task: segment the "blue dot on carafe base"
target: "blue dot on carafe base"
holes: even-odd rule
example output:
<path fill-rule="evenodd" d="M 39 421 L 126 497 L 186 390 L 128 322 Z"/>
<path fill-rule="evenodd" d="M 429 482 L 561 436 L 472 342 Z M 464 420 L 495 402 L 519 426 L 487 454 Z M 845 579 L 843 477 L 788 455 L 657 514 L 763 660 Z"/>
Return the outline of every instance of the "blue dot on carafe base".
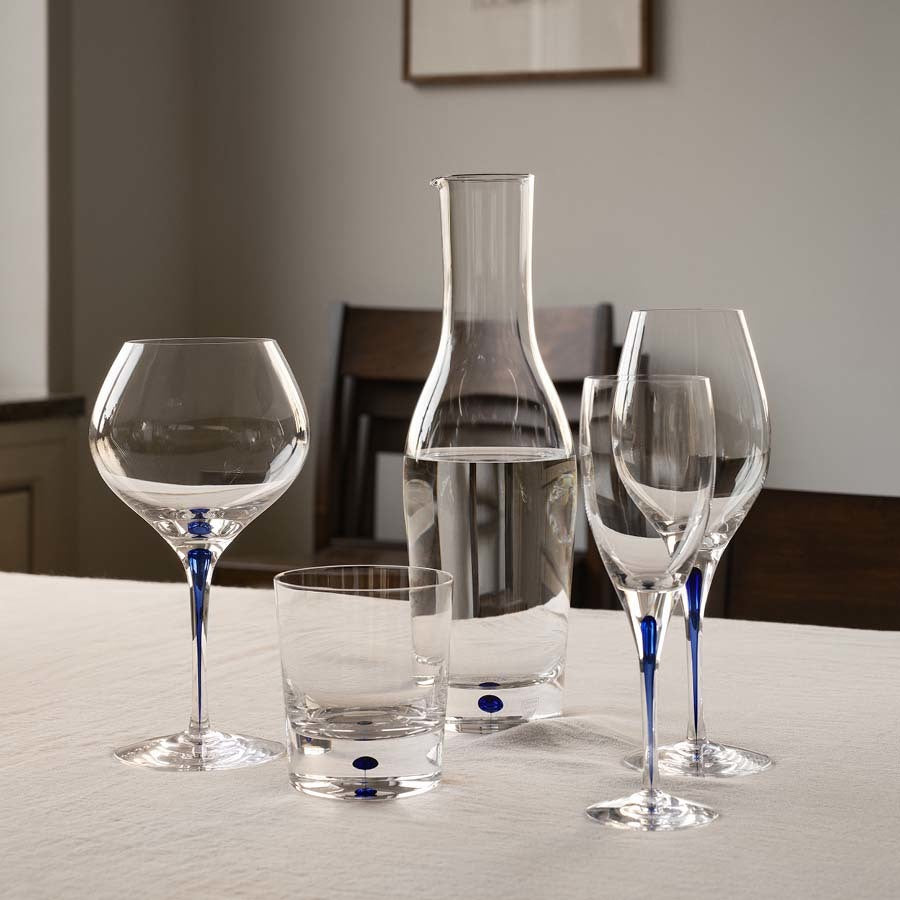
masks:
<path fill-rule="evenodd" d="M 379 764 L 377 760 L 370 756 L 362 756 L 353 760 L 352 764 L 354 768 L 364 771 L 370 770 L 376 768 Z"/>
<path fill-rule="evenodd" d="M 478 699 L 478 707 L 484 712 L 490 714 L 496 713 L 502 710 L 504 704 L 500 698 L 494 695 L 487 694 Z"/>
<path fill-rule="evenodd" d="M 354 793 L 356 797 L 363 798 L 373 797 L 377 795 L 377 790 L 373 788 L 369 787 L 361 787 L 356 789 Z"/>

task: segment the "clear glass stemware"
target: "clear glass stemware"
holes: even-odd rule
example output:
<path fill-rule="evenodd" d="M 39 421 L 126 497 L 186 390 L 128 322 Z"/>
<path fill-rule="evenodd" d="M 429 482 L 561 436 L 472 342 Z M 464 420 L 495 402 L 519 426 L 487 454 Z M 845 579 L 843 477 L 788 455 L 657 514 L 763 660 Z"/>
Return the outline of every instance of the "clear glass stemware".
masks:
<path fill-rule="evenodd" d="M 690 574 L 706 528 L 714 474 L 715 433 L 709 380 L 701 377 L 609 377 L 585 379 L 582 401 L 579 454 L 588 520 L 603 562 L 628 615 L 639 660 L 643 714 L 643 790 L 622 799 L 594 804 L 586 810 L 588 816 L 606 825 L 644 831 L 670 830 L 706 824 L 716 818 L 716 811 L 666 793 L 658 787 L 656 731 L 656 690 L 659 661 L 673 603 Z"/>
<path fill-rule="evenodd" d="M 284 754 L 281 743 L 214 730 L 210 726 L 206 677 L 206 653 L 210 584 L 218 557 L 244 528 L 283 494 L 301 471 L 308 447 L 308 422 L 305 406 L 293 375 L 277 343 L 270 339 L 199 338 L 130 341 L 124 344 L 109 371 L 98 396 L 90 423 L 90 447 L 97 470 L 110 489 L 164 538 L 181 560 L 188 580 L 192 635 L 192 710 L 188 729 L 177 734 L 148 740 L 115 751 L 121 762 L 170 770 L 212 770 L 257 765 Z"/>
<path fill-rule="evenodd" d="M 716 476 L 707 531 L 697 561 L 682 593 L 688 665 L 689 709 L 686 740 L 660 750 L 661 770 L 675 774 L 724 777 L 757 773 L 771 766 L 771 759 L 762 753 L 715 742 L 708 738 L 703 709 L 701 665 L 704 614 L 715 571 L 727 546 L 761 490 L 769 465 L 770 427 L 766 395 L 743 311 L 731 309 L 638 310 L 632 313 L 622 351 L 619 375 L 668 373 L 710 377 L 716 423 Z M 637 753 L 625 761 L 631 766 L 641 765 Z"/>

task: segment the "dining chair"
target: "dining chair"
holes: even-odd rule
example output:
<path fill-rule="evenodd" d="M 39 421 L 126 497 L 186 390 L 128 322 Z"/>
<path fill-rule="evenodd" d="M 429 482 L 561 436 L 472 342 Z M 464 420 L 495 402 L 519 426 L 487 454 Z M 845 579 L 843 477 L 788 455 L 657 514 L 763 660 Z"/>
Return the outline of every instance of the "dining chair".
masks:
<path fill-rule="evenodd" d="M 316 564 L 390 562 L 406 564 L 406 544 L 376 539 L 377 460 L 380 454 L 403 454 L 409 421 L 439 347 L 442 317 L 440 310 L 396 309 L 342 305 L 335 310 L 337 339 L 336 370 L 321 408 L 330 417 L 320 423 L 317 462 L 314 540 Z M 543 360 L 556 387 L 571 427 L 577 433 L 583 377 L 589 373 L 602 374 L 614 371 L 611 305 L 537 310 L 534 323 Z M 601 563 L 590 540 L 586 552 L 577 553 L 573 586 L 573 603 L 585 606 L 611 606 L 615 600 Z M 598 571 L 604 575 L 601 582 L 595 577 Z"/>

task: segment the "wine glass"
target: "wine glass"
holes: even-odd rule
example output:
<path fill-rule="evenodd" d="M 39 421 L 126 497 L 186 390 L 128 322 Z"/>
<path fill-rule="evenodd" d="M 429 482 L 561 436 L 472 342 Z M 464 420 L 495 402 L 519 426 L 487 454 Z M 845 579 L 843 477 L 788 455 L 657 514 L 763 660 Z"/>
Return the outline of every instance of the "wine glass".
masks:
<path fill-rule="evenodd" d="M 586 506 L 591 531 L 605 566 L 628 615 L 639 659 L 643 716 L 643 785 L 640 791 L 622 799 L 594 804 L 585 811 L 590 817 L 606 825 L 644 831 L 670 830 L 707 824 L 718 815 L 713 809 L 667 794 L 657 786 L 656 686 L 659 661 L 672 607 L 692 569 L 706 529 L 715 463 L 715 433 L 710 386 L 707 378 L 675 376 L 586 378 L 583 389 L 579 449 Z"/>
<path fill-rule="evenodd" d="M 276 341 L 267 339 L 223 338 L 175 339 L 126 341 L 108 372 L 95 404 L 90 425 L 90 447 L 96 467 L 110 489 L 145 520 L 169 543 L 183 564 L 188 579 L 192 633 L 193 703 L 189 726 L 184 732 L 141 742 L 115 751 L 119 760 L 134 765 L 173 770 L 214 770 L 258 765 L 284 754 L 281 743 L 211 729 L 209 720 L 206 675 L 207 620 L 211 577 L 219 556 L 243 529 L 282 495 L 301 471 L 308 447 L 307 413 L 296 381 Z"/>
<path fill-rule="evenodd" d="M 703 618 L 710 587 L 718 564 L 728 544 L 760 492 L 769 466 L 770 428 L 766 396 L 746 322 L 742 310 L 719 309 L 673 310 L 637 310 L 631 316 L 619 366 L 619 374 L 656 373 L 698 374 L 710 377 L 716 423 L 716 476 L 707 531 L 697 562 L 682 594 L 689 674 L 689 712 L 686 740 L 660 750 L 661 770 L 675 774 L 725 777 L 757 773 L 772 765 L 768 755 L 709 740 L 703 714 L 701 667 Z M 633 766 L 641 765 L 637 753 L 626 761 Z"/>

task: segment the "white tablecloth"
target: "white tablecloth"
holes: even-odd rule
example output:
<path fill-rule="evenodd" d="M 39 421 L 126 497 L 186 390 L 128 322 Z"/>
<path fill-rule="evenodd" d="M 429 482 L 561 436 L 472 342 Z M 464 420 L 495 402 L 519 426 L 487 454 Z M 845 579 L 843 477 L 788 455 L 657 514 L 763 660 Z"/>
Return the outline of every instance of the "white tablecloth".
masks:
<path fill-rule="evenodd" d="M 619 762 L 640 733 L 637 665 L 624 613 L 573 611 L 565 717 L 485 737 L 451 736 L 447 743 L 444 784 L 428 795 L 388 804 L 349 804 L 301 796 L 289 786 L 283 761 L 249 770 L 193 775 L 134 770 L 111 758 L 113 746 L 182 728 L 189 702 L 190 652 L 186 587 L 0 574 L 0 803 L 0 896 L 14 898 L 144 898 L 269 897 L 300 898 L 614 898 L 897 897 L 900 880 L 899 716 L 900 634 L 717 620 L 707 622 L 705 698 L 713 736 L 769 752 L 778 764 L 764 775 L 721 782 L 668 781 L 676 793 L 719 807 L 722 817 L 705 829 L 647 836 L 604 829 L 583 815 L 587 803 L 631 793 L 639 779 Z M 220 587 L 213 592 L 210 637 L 211 707 L 214 725 L 278 739 L 282 736 L 281 694 L 272 593 Z M 660 724 L 663 738 L 680 738 L 686 705 L 681 623 L 675 620 L 664 651 Z"/>

